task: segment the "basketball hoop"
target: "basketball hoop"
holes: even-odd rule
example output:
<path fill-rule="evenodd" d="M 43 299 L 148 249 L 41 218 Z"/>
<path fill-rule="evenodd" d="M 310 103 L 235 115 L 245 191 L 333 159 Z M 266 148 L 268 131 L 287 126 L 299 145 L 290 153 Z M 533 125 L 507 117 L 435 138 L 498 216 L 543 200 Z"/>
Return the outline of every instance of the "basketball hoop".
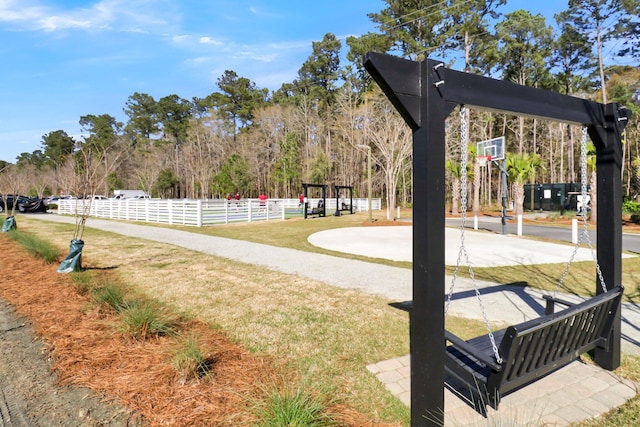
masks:
<path fill-rule="evenodd" d="M 477 156 L 477 161 L 480 167 L 485 167 L 490 161 L 491 163 L 491 156 L 489 155 L 487 156 Z"/>

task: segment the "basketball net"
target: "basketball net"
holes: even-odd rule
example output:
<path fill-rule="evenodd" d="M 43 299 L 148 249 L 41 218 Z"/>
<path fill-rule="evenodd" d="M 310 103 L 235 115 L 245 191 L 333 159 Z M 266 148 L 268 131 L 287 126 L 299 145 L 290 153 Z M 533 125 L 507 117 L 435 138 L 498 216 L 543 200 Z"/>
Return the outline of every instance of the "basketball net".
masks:
<path fill-rule="evenodd" d="M 487 166 L 488 163 L 491 162 L 491 156 L 489 155 L 487 156 L 477 156 L 477 161 L 480 167 L 484 167 Z"/>

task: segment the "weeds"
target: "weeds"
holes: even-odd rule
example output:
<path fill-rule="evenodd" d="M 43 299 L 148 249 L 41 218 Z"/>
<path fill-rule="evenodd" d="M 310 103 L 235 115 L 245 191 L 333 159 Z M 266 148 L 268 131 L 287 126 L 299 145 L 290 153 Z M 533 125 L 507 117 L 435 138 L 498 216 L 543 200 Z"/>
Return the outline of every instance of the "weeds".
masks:
<path fill-rule="evenodd" d="M 37 258 L 43 259 L 48 265 L 58 261 L 59 257 L 59 252 L 53 245 L 46 241 L 41 239 L 33 234 L 24 232 L 22 231 L 14 230 L 8 233 L 9 237 L 15 241 L 26 250 L 31 255 Z"/>

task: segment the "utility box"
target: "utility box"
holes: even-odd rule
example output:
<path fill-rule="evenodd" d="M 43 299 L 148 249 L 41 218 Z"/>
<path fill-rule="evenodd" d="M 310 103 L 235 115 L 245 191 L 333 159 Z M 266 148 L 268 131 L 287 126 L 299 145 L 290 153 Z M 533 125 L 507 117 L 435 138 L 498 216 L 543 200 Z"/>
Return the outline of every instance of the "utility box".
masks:
<path fill-rule="evenodd" d="M 581 184 L 577 183 L 557 183 L 553 184 L 524 184 L 525 196 L 524 209 L 531 211 L 557 211 L 570 210 L 575 211 L 579 209 L 581 194 Z M 589 191 L 589 187 L 587 187 L 587 192 Z"/>

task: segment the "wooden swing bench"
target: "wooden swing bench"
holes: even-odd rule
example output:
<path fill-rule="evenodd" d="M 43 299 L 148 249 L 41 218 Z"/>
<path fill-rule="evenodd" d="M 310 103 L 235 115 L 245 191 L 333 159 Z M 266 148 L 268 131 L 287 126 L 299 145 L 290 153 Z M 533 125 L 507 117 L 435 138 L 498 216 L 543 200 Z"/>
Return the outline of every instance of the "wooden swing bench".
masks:
<path fill-rule="evenodd" d="M 616 287 L 583 302 L 575 304 L 548 296 L 543 297 L 547 300 L 545 315 L 493 333 L 498 352 L 503 361 L 498 363 L 488 334 L 465 341 L 446 330 L 444 339 L 450 343 L 446 348 L 445 371 L 469 389 L 472 395 L 478 396 L 483 407 L 487 405 L 497 409 L 501 398 L 508 393 L 533 382 L 575 360 L 582 354 L 596 348 L 602 348 L 608 351 L 611 344 L 611 335 L 614 318 L 620 304 L 623 291 L 623 287 Z M 554 314 L 554 307 L 557 302 L 568 307 Z"/>
<path fill-rule="evenodd" d="M 317 207 L 312 207 L 312 208 L 308 213 L 308 215 L 314 215 L 323 216 L 325 215 L 325 211 L 324 204 L 321 204 L 319 202 Z"/>

